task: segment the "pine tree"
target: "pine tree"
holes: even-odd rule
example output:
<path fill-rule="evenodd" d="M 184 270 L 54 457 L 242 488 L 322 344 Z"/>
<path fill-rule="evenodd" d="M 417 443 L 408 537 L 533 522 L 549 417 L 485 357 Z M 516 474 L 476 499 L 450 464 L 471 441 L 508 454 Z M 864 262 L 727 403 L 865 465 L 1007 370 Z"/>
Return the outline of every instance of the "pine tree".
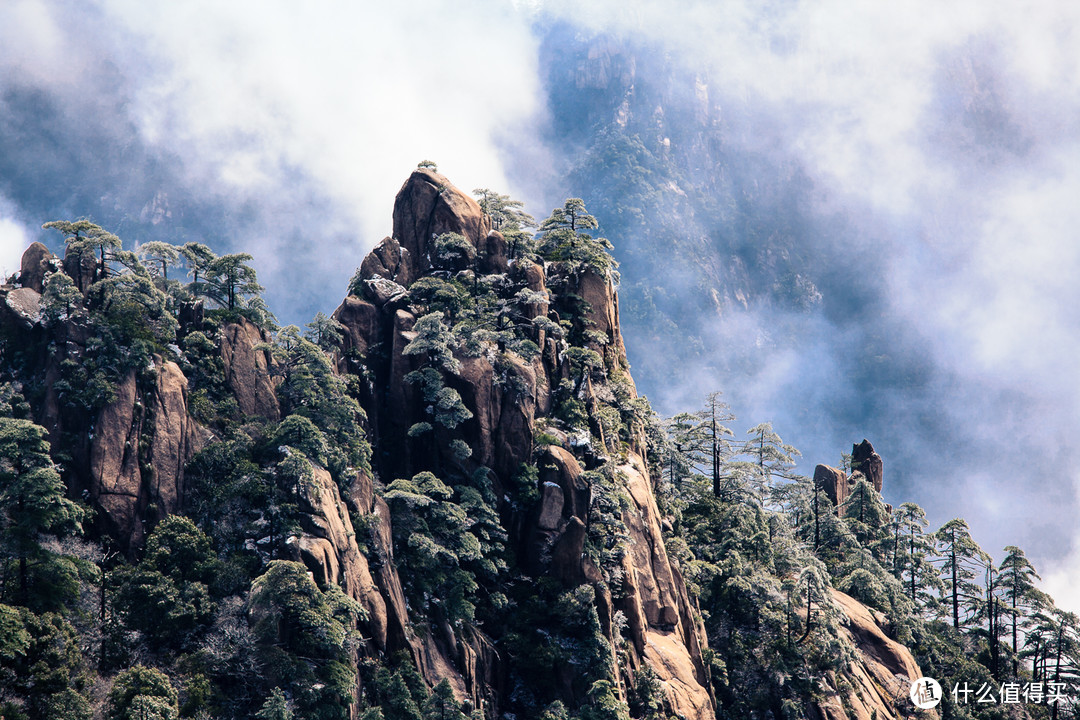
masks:
<path fill-rule="evenodd" d="M 98 268 L 96 275 L 97 279 L 106 277 L 108 273 L 108 262 L 112 257 L 112 252 L 122 247 L 121 241 L 116 235 L 85 219 L 74 221 L 51 221 L 43 224 L 42 229 L 56 229 L 65 235 L 64 240 L 71 252 L 76 255 L 95 252 L 99 253 Z"/>
<path fill-rule="evenodd" d="M 609 254 L 613 247 L 607 239 L 595 237 L 584 231 L 600 227 L 595 218 L 587 212 L 583 201 L 579 198 L 568 198 L 562 208 L 555 208 L 550 216 L 540 224 L 538 234 L 539 242 L 538 251 L 545 260 L 568 262 L 574 274 L 585 268 L 591 268 L 607 278 L 618 265 Z"/>
<path fill-rule="evenodd" d="M 961 519 L 952 519 L 935 532 L 936 550 L 942 564 L 940 573 L 951 612 L 953 627 L 958 630 L 971 619 L 977 611 L 982 590 L 974 581 L 980 571 L 984 569 L 990 558 L 972 538 L 967 523 Z M 961 608 L 966 606 L 967 610 L 965 617 L 961 618 Z"/>
<path fill-rule="evenodd" d="M 249 306 L 251 302 L 250 296 L 259 296 L 263 291 L 263 287 L 258 283 L 255 270 L 248 263 L 254 259 L 249 253 L 237 253 L 222 256 L 214 259 L 204 268 L 205 278 L 203 294 L 209 297 L 227 310 L 232 311 Z"/>
<path fill-rule="evenodd" d="M 5 563 L 14 562 L 15 592 L 10 592 L 6 585 L 2 588 L 4 600 L 12 598 L 22 605 L 51 608 L 60 603 L 71 590 L 60 590 L 75 583 L 74 567 L 63 561 L 61 556 L 43 547 L 40 541 L 43 534 L 78 533 L 86 513 L 85 509 L 65 496 L 66 489 L 51 459 L 45 429 L 26 419 L 0 418 L 0 547 Z"/>
<path fill-rule="evenodd" d="M 159 241 L 151 241 L 140 245 L 137 249 L 136 253 L 138 257 L 151 263 L 150 273 L 168 283 L 168 267 L 173 266 L 180 260 L 181 254 L 180 250 L 171 244 Z"/>
<path fill-rule="evenodd" d="M 283 692 L 280 687 L 274 687 L 271 694 L 266 700 L 259 711 L 255 715 L 256 720 L 293 720 L 294 714 L 290 703 Z"/>
<path fill-rule="evenodd" d="M 1019 661 L 1018 630 L 1023 629 L 1028 618 L 1023 614 L 1036 603 L 1034 580 L 1040 577 L 1019 547 L 1009 545 L 1005 548 L 1006 554 L 999 567 L 999 585 L 1008 603 L 1007 613 L 1011 627 L 1012 671 L 1014 677 L 1018 677 Z"/>
<path fill-rule="evenodd" d="M 932 604 L 937 598 L 937 594 L 933 591 L 940 586 L 940 580 L 930 558 L 934 550 L 934 537 L 925 532 L 928 522 L 922 508 L 913 503 L 904 503 L 893 513 L 894 546 L 893 555 L 893 574 L 903 583 L 909 599 L 918 607 Z"/>

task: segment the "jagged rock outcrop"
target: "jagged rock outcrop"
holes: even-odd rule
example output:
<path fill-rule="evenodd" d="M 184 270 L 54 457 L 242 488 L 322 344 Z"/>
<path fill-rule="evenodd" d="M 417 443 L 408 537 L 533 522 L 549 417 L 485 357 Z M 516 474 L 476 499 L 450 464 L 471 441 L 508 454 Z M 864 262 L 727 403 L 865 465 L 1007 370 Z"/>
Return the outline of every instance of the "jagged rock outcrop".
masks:
<path fill-rule="evenodd" d="M 446 177 L 428 169 L 418 169 L 412 173 L 397 195 L 393 213 L 393 236 L 411 261 L 411 267 L 401 284 L 406 284 L 414 280 L 431 267 L 431 243 L 433 238 L 444 233 L 460 233 L 478 248 L 491 230 L 491 221 L 474 199 L 452 185 Z"/>
<path fill-rule="evenodd" d="M 883 628 L 884 621 L 880 614 L 840 591 L 831 588 L 832 599 L 840 607 L 846 618 L 841 631 L 856 650 L 856 661 L 845 679 L 852 690 L 843 698 L 836 693 L 836 677 L 831 678 L 833 695 L 816 708 L 824 720 L 897 720 L 911 716 L 912 707 L 908 695 L 912 681 L 922 677 L 922 671 L 909 650 L 887 636 Z M 936 711 L 921 711 L 918 716 L 933 719 L 938 717 Z"/>
<path fill-rule="evenodd" d="M 530 572 L 558 579 L 568 590 L 584 583 L 594 585 L 601 625 L 614 647 L 623 644 L 614 629 L 616 612 L 627 619 L 628 646 L 624 679 L 645 663 L 653 669 L 664 687 L 670 708 L 684 717 L 705 720 L 715 715 L 703 661 L 704 633 L 676 563 L 668 556 L 661 532 L 660 517 L 641 450 L 633 446 L 615 472 L 630 503 L 623 516 L 629 538 L 621 569 L 624 585 L 614 597 L 598 568 L 585 554 L 592 491 L 582 463 L 602 464 L 600 448 L 583 450 L 580 460 L 568 447 L 549 445 L 534 457 L 537 423 L 553 407 L 552 390 L 571 375 L 562 349 L 541 331 L 533 336 L 543 353 L 529 362 L 510 354 L 483 353 L 476 357 L 458 356 L 458 370 L 445 373 L 445 383 L 458 393 L 470 416 L 453 431 L 435 430 L 441 441 L 433 443 L 428 435 L 410 439 L 407 432 L 412 425 L 427 419 L 418 389 L 405 379 L 423 359 L 402 351 L 414 338 L 418 313 L 403 292 L 431 268 L 430 240 L 442 232 L 460 232 L 478 249 L 478 271 L 500 274 L 546 298 L 549 279 L 544 266 L 525 260 L 510 262 L 505 243 L 475 202 L 438 174 L 419 169 L 406 181 L 395 203 L 393 237 L 384 239 L 360 264 L 363 297 L 348 297 L 333 315 L 346 327 L 337 366 L 367 377 L 364 401 L 375 451 L 374 465 L 385 482 L 459 460 L 442 456 L 444 441 L 459 439 L 471 449 L 468 467 L 489 467 L 502 516 L 510 521 L 511 540 Z M 393 569 L 389 513 L 377 496 L 365 489 L 355 501 L 377 517 L 372 541 L 383 564 L 370 573 L 384 600 L 371 634 L 381 638 L 384 626 L 387 648 L 403 642 L 430 683 L 447 678 L 460 699 L 495 710 L 500 703 L 496 680 L 507 672 L 488 637 L 472 628 L 416 627 Z M 596 349 L 632 391 L 619 324 L 617 296 L 608 278 L 587 267 L 558 275 L 556 291 L 580 296 L 586 309 L 579 321 L 592 332 Z M 538 465 L 537 501 L 523 517 L 512 507 L 507 489 L 523 462 Z M 310 539 L 306 558 L 323 574 L 334 571 L 325 546 Z M 594 406 L 609 389 L 586 375 L 581 381 L 580 396 Z M 530 319 L 551 313 L 547 299 L 527 306 Z M 382 349 L 360 365 L 358 358 L 376 348 Z"/>
<path fill-rule="evenodd" d="M 222 330 L 221 352 L 225 367 L 225 379 L 235 398 L 242 413 L 252 416 L 258 416 L 274 421 L 280 419 L 280 409 L 270 371 L 271 363 L 268 351 L 257 348 L 267 340 L 262 331 L 248 320 L 242 318 L 239 322 L 227 324 Z"/>
<path fill-rule="evenodd" d="M 821 489 L 829 498 L 835 507 L 841 505 L 847 498 L 849 494 L 849 478 L 843 471 L 820 463 L 815 468 L 813 479 L 815 487 Z"/>
<path fill-rule="evenodd" d="M 116 399 L 99 412 L 94 427 L 90 450 L 90 499 L 100 508 L 111 533 L 126 547 L 135 547 L 143 541 L 147 524 L 179 510 L 183 496 L 184 469 L 187 463 L 207 442 L 208 434 L 188 415 L 186 401 L 187 381 L 177 364 L 156 360 L 157 378 L 151 389 L 141 392 L 135 371 L 130 371 L 116 387 Z"/>
<path fill-rule="evenodd" d="M 851 460 L 851 467 L 853 472 L 861 472 L 877 491 L 881 492 L 883 485 L 883 462 L 881 457 L 874 449 L 871 443 L 864 438 L 861 443 L 853 445 Z"/>

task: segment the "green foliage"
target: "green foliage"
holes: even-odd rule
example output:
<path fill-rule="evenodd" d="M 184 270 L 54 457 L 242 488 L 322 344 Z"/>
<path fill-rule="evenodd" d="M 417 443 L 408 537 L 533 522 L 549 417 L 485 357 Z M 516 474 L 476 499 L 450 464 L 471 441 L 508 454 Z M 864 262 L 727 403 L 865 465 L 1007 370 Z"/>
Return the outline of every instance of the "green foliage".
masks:
<path fill-rule="evenodd" d="M 475 617 L 479 581 L 494 581 L 506 566 L 502 556 L 506 535 L 489 503 L 495 498 L 484 496 L 484 484 L 479 480 L 480 488 L 463 486 L 456 491 L 430 472 L 421 472 L 410 480 L 398 479 L 389 485 L 383 496 L 391 507 L 395 554 L 401 577 L 410 601 L 417 610 L 423 609 L 433 617 L 453 622 L 470 621 Z"/>
<path fill-rule="evenodd" d="M 432 259 L 433 266 L 440 269 L 453 271 L 462 270 L 471 266 L 475 262 L 477 255 L 476 249 L 471 242 L 459 233 L 443 233 L 434 239 L 434 251 Z"/>
<path fill-rule="evenodd" d="M 43 321 L 47 327 L 54 327 L 62 323 L 86 315 L 83 303 L 83 296 L 69 276 L 61 271 L 49 275 L 45 281 L 42 305 Z"/>
<path fill-rule="evenodd" d="M 309 329 L 305 334 L 306 338 L 325 351 L 330 352 L 337 350 L 340 346 L 345 332 L 345 326 L 321 312 L 318 312 L 312 322 L 305 326 Z"/>
<path fill-rule="evenodd" d="M 89 704 L 81 692 L 85 678 L 78 633 L 69 622 L 55 613 L 36 614 L 27 609 L 0 605 L 0 698 L 17 698 L 32 717 L 59 717 L 90 720 Z M 61 715 L 51 714 L 62 709 L 70 714 Z"/>
<path fill-rule="evenodd" d="M 596 238 L 584 231 L 599 228 L 596 219 L 587 212 L 583 201 L 579 198 L 568 198 L 562 208 L 555 208 L 550 216 L 540 224 L 538 235 L 539 240 L 538 253 L 546 260 L 566 263 L 574 275 L 586 269 L 594 270 L 604 277 L 616 278 L 615 268 L 617 264 L 609 253 L 614 248 L 609 241 L 603 238 Z"/>
<path fill-rule="evenodd" d="M 300 717 L 347 718 L 355 675 L 347 669 L 359 638 L 354 628 L 356 620 L 364 617 L 363 608 L 334 585 L 321 590 L 310 577 L 305 566 L 297 562 L 274 560 L 269 563 L 264 573 L 253 582 L 248 602 L 249 613 L 259 648 L 259 663 L 268 682 L 287 691 L 295 699 Z"/>
<path fill-rule="evenodd" d="M 279 331 L 271 348 L 275 361 L 273 370 L 283 378 L 276 391 L 283 412 L 305 418 L 312 423 L 307 429 L 326 436 L 324 442 L 310 441 L 318 446 L 318 452 L 310 456 L 329 470 L 342 489 L 347 491 L 352 481 L 350 468 L 366 468 L 369 464 L 371 449 L 362 425 L 366 417 L 356 400 L 350 395 L 348 385 L 335 371 L 324 351 L 315 344 L 301 336 L 298 327 L 289 326 Z M 296 430 L 298 421 L 286 419 L 290 429 Z"/>
<path fill-rule="evenodd" d="M 178 716 L 178 697 L 176 691 L 168 677 L 156 669 L 138 665 L 122 673 L 118 676 L 108 697 L 108 720 L 175 720 Z"/>
<path fill-rule="evenodd" d="M 524 203 L 486 188 L 472 190 L 477 199 L 482 211 L 491 218 L 493 228 L 501 232 L 506 239 L 511 258 L 527 257 L 535 253 L 535 242 L 528 229 L 537 227 L 536 220 L 523 210 Z"/>
<path fill-rule="evenodd" d="M 434 687 L 423 708 L 423 714 L 424 720 L 466 720 L 465 714 L 461 713 L 448 680 L 444 679 Z"/>
<path fill-rule="evenodd" d="M 66 489 L 51 459 L 45 429 L 28 420 L 0 417 L 0 560 L 3 564 L 3 601 L 14 601 L 37 610 L 59 609 L 76 595 L 78 584 L 77 567 L 70 559 L 45 547 L 41 542 L 43 534 L 61 535 L 81 532 L 81 524 L 88 514 L 85 508 L 65 497 Z"/>
<path fill-rule="evenodd" d="M 981 591 L 975 581 L 990 560 L 989 556 L 974 542 L 966 522 L 961 519 L 952 519 L 935 533 L 937 553 L 942 559 L 940 575 L 944 588 L 944 599 L 948 606 L 955 630 L 965 626 L 978 611 Z"/>
<path fill-rule="evenodd" d="M 99 253 L 99 262 L 97 274 L 99 278 L 105 277 L 107 272 L 107 263 L 112 257 L 112 252 L 121 248 L 121 242 L 118 237 L 86 219 L 82 219 L 74 221 L 51 221 L 42 225 L 42 229 L 56 229 L 65 235 L 64 240 L 72 253 L 76 255 L 81 255 L 85 253 Z"/>
<path fill-rule="evenodd" d="M 255 715 L 256 720 L 293 720 L 294 714 L 290 703 L 283 692 L 280 687 L 275 687 L 259 711 Z"/>
<path fill-rule="evenodd" d="M 629 532 L 624 520 L 624 514 L 631 508 L 631 501 L 624 489 L 624 480 L 608 462 L 597 470 L 583 472 L 582 479 L 589 484 L 590 500 L 585 552 L 603 572 L 607 581 L 618 589 L 622 581 L 621 564 L 629 542 Z"/>
<path fill-rule="evenodd" d="M 220 564 L 212 550 L 209 537 L 195 526 L 191 520 L 178 516 L 169 516 L 158 525 L 148 539 L 144 557 L 137 566 L 116 571 L 111 578 L 115 587 L 113 605 L 126 628 L 140 632 L 154 647 L 183 648 L 193 636 L 206 628 L 212 618 L 215 607 L 210 597 L 209 586 L 215 580 Z"/>
<path fill-rule="evenodd" d="M 181 257 L 180 249 L 168 243 L 157 241 L 151 241 L 140 245 L 136 253 L 139 258 L 150 263 L 149 272 L 156 278 L 160 278 L 164 283 L 168 283 L 168 268 L 177 264 Z"/>
<path fill-rule="evenodd" d="M 215 302 L 222 308 L 232 311 L 251 306 L 251 296 L 259 296 L 263 291 L 263 287 L 258 284 L 255 270 L 248 264 L 254 258 L 246 253 L 237 253 L 222 256 L 214 259 L 204 268 L 204 284 L 200 289 L 202 294 Z"/>

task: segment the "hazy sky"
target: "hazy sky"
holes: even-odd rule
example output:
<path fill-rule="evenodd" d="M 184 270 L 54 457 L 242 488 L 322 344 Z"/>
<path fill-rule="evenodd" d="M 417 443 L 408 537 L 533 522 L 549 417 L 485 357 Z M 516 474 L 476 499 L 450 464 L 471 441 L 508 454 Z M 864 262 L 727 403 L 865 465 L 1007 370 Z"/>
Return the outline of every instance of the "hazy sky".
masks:
<path fill-rule="evenodd" d="M 932 370 L 917 397 L 883 391 L 876 425 L 904 422 L 890 431 L 909 453 L 934 453 L 935 475 L 905 478 L 937 520 L 963 514 L 998 559 L 1005 542 L 1028 547 L 1058 601 L 1080 610 L 1077 500 L 1080 423 L 1080 289 L 1080 201 L 1080 9 L 1066 3 L 681 2 L 416 2 L 371 10 L 346 1 L 300 6 L 283 1 L 148 3 L 131 0 L 8 0 L 0 5 L 0 270 L 15 271 L 22 250 L 46 220 L 90 215 L 131 241 L 152 236 L 253 252 L 271 305 L 284 322 L 302 322 L 317 310 L 332 311 L 364 252 L 389 231 L 393 196 L 415 163 L 429 157 L 461 188 L 489 186 L 524 198 L 541 217 L 557 190 L 541 138 L 547 115 L 538 57 L 541 24 L 555 17 L 576 24 L 582 32 L 646 39 L 710 78 L 710 92 L 759 119 L 778 155 L 797 159 L 816 187 L 819 217 L 843 219 L 838 250 L 870 251 L 883 328 L 898 328 Z M 846 384 L 842 344 L 859 332 L 816 316 L 797 345 L 779 348 L 736 391 L 753 420 L 773 419 L 783 435 L 797 435 L 781 424 L 828 406 L 824 395 Z M 717 345 L 751 337 L 762 318 L 750 312 L 715 329 Z M 947 421 L 952 448 L 929 442 L 927 427 Z M 832 439 L 829 415 L 820 412 L 816 437 Z M 922 413 L 934 421 L 917 428 Z"/>

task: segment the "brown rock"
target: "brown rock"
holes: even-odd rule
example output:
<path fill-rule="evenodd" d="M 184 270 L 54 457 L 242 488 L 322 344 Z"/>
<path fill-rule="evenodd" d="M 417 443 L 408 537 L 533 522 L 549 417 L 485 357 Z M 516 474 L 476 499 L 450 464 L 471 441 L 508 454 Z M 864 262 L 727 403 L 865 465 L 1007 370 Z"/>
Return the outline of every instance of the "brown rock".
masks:
<path fill-rule="evenodd" d="M 377 308 L 370 303 L 353 296 L 348 296 L 333 314 L 333 318 L 345 327 L 342 349 L 343 354 L 354 353 L 358 355 L 366 355 L 370 347 L 379 341 L 380 316 Z"/>
<path fill-rule="evenodd" d="M 58 260 L 48 249 L 45 245 L 39 242 L 33 242 L 22 255 L 19 281 L 22 287 L 32 289 L 39 293 L 44 293 L 44 281 L 47 274 L 56 270 L 59 264 Z"/>
<path fill-rule="evenodd" d="M 711 696 L 698 677 L 700 661 L 695 661 L 679 634 L 651 629 L 645 633 L 645 648 L 643 657 L 661 680 L 671 705 L 679 716 L 691 720 L 713 720 L 715 716 Z"/>
<path fill-rule="evenodd" d="M 837 693 L 835 678 L 829 684 L 834 694 L 819 704 L 818 710 L 826 718 L 838 720 L 895 720 L 910 716 L 910 702 L 908 695 L 911 681 L 923 676 L 922 672 L 908 649 L 888 637 L 881 628 L 874 612 L 851 597 L 834 589 L 830 589 L 833 601 L 840 607 L 847 619 L 841 632 L 856 650 L 857 660 L 843 678 L 852 689 L 843 700 Z M 938 717 L 936 711 L 921 711 L 919 716 L 934 719 Z"/>
<path fill-rule="evenodd" d="M 556 530 L 562 518 L 564 495 L 562 489 L 555 483 L 548 482 L 543 484 L 541 491 L 540 508 L 538 526 L 545 530 Z"/>
<path fill-rule="evenodd" d="M 565 518 L 575 517 L 583 521 L 587 520 L 590 501 L 590 490 L 588 485 L 581 477 L 583 471 L 576 458 L 564 448 L 556 446 L 548 446 L 538 460 L 539 478 L 542 483 L 550 482 L 557 485 L 562 489 L 564 497 L 564 509 L 563 514 Z"/>
<path fill-rule="evenodd" d="M 153 420 L 153 432 L 148 458 L 154 470 L 151 490 L 151 500 L 156 503 L 161 515 L 179 512 L 183 496 L 185 467 L 190 459 L 205 446 L 209 436 L 188 414 L 186 405 L 188 382 L 177 364 L 167 361 L 160 367 L 156 387 L 148 399 Z"/>
<path fill-rule="evenodd" d="M 393 215 L 393 235 L 410 257 L 412 268 L 409 273 L 410 281 L 420 277 L 422 273 L 431 267 L 430 245 L 433 238 L 447 232 L 460 233 L 478 248 L 491 230 L 491 219 L 483 213 L 476 201 L 452 185 L 444 176 L 426 169 L 417 169 L 406 181 L 396 197 Z"/>
<path fill-rule="evenodd" d="M 861 472 L 879 493 L 883 486 L 883 462 L 881 456 L 877 454 L 869 441 L 865 439 L 860 443 L 853 446 L 851 461 L 852 472 Z"/>
<path fill-rule="evenodd" d="M 545 272 L 541 266 L 526 260 L 519 260 L 514 266 L 514 273 L 517 280 L 524 283 L 528 289 L 536 292 L 547 293 Z M 526 306 L 524 314 L 530 319 L 548 315 L 549 303 L 544 302 L 534 305 Z M 537 345 L 543 347 L 544 341 L 540 340 Z"/>
<path fill-rule="evenodd" d="M 379 650 L 385 650 L 387 639 L 387 620 L 386 603 L 373 579 L 367 559 L 360 551 L 349 512 L 333 479 L 325 469 L 315 466 L 311 482 L 301 487 L 300 522 L 303 532 L 291 541 L 296 547 L 300 559 L 314 575 L 316 582 L 325 585 L 339 585 L 347 595 L 360 602 L 368 612 L 367 633 Z"/>
<path fill-rule="evenodd" d="M 473 451 L 472 461 L 490 467 L 494 465 L 494 438 L 501 413 L 501 409 L 494 382 L 495 376 L 493 367 L 486 357 L 472 358 L 465 357 L 460 360 L 460 369 L 455 377 L 450 378 L 450 383 L 459 393 L 465 406 L 473 413 L 473 417 L 467 420 L 458 429 L 464 436 L 465 441 Z"/>
<path fill-rule="evenodd" d="M 101 410 L 95 423 L 90 450 L 90 497 L 104 512 L 105 519 L 115 537 L 127 548 L 139 545 L 143 539 L 145 522 L 155 521 L 180 509 L 183 499 L 184 469 L 188 462 L 208 441 L 209 433 L 188 416 L 186 404 L 187 380 L 175 362 L 160 364 L 156 385 L 143 397 L 139 392 L 134 371 L 130 371 L 117 388 L 115 401 Z M 152 470 L 149 482 L 144 482 L 139 454 L 147 441 L 145 457 Z M 151 423 L 148 442 L 143 436 L 147 417 Z M 152 504 L 154 512 L 147 512 Z"/>
<path fill-rule="evenodd" d="M 242 414 L 254 416 L 260 416 L 272 421 L 280 419 L 280 409 L 269 370 L 270 365 L 268 351 L 257 350 L 256 346 L 266 341 L 262 331 L 248 320 L 243 319 L 239 322 L 226 325 L 222 331 L 221 352 L 225 367 L 225 378 L 236 399 Z"/>
<path fill-rule="evenodd" d="M 813 479 L 815 487 L 821 489 L 830 499 L 834 506 L 838 506 L 845 501 L 849 493 L 849 479 L 843 471 L 820 463 L 815 469 Z"/>
<path fill-rule="evenodd" d="M 565 529 L 556 542 L 551 552 L 551 574 L 569 587 L 573 587 L 585 581 L 585 574 L 583 566 L 583 553 L 587 530 L 585 523 L 576 517 L 571 517 L 567 523 Z"/>
<path fill-rule="evenodd" d="M 407 287 L 413 279 L 409 274 L 411 261 L 408 251 L 403 250 L 398 241 L 391 237 L 386 237 L 366 256 L 360 267 L 360 275 L 363 280 L 369 280 L 375 277 L 381 277 Z"/>
<path fill-rule="evenodd" d="M 521 463 L 530 460 L 533 443 L 533 427 L 536 410 L 537 381 L 536 376 L 536 365 L 528 365 L 511 355 L 506 373 L 517 381 L 504 384 L 501 405 L 501 412 L 495 426 L 494 439 L 494 463 L 493 468 L 500 477 L 511 477 L 516 473 Z M 519 384 L 522 389 L 515 389 Z"/>
<path fill-rule="evenodd" d="M 504 236 L 496 230 L 492 230 L 484 238 L 480 245 L 480 268 L 485 273 L 506 273 L 509 268 L 508 244 Z"/>
<path fill-rule="evenodd" d="M 124 544 L 138 544 L 144 535 L 141 520 L 138 516 L 141 477 L 138 455 L 143 416 L 141 405 L 136 407 L 137 393 L 135 371 L 129 371 L 128 375 L 117 385 L 115 401 L 101 410 L 95 424 L 90 459 L 91 480 L 90 497 L 102 510 L 116 537 Z"/>
<path fill-rule="evenodd" d="M 363 280 L 364 292 L 364 297 L 380 308 L 388 304 L 403 299 L 407 294 L 407 290 L 401 285 L 395 282 L 378 276 Z"/>

